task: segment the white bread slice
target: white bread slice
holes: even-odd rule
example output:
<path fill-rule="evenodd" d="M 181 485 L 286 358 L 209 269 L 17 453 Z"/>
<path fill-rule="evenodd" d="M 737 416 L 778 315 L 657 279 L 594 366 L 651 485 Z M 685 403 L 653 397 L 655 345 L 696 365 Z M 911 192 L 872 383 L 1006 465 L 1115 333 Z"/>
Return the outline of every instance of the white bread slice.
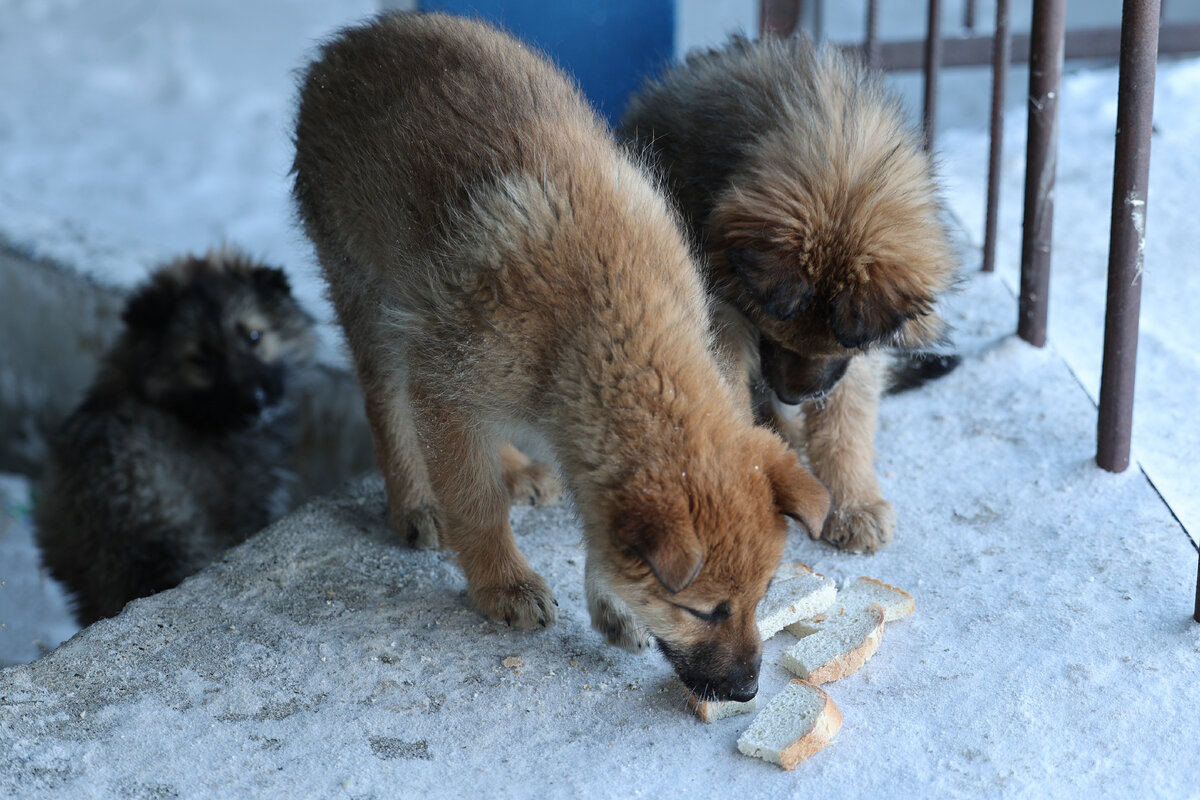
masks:
<path fill-rule="evenodd" d="M 728 701 L 714 701 L 700 700 L 691 690 L 686 690 L 688 705 L 701 721 L 708 723 L 734 716 L 751 712 L 757 709 L 757 696 L 746 702 Z"/>
<path fill-rule="evenodd" d="M 790 770 L 828 744 L 838 732 L 842 724 L 842 715 L 839 708 L 823 690 L 802 680 L 792 680 L 782 692 L 770 701 L 738 739 L 737 744 L 739 751 L 749 756 L 761 758 Z"/>
<path fill-rule="evenodd" d="M 915 603 L 913 596 L 903 590 L 869 577 L 860 577 L 837 594 L 836 603 L 847 609 L 860 609 L 877 602 L 885 611 L 885 622 L 889 623 L 913 614 Z"/>
<path fill-rule="evenodd" d="M 813 684 L 821 684 L 839 679 L 854 673 L 873 656 L 880 644 L 884 628 L 885 611 L 878 603 L 871 603 L 866 607 L 857 609 L 839 608 L 817 627 L 816 631 L 805 636 L 783 653 L 781 663 L 788 670 Z"/>
<path fill-rule="evenodd" d="M 766 593 L 756 608 L 756 618 L 761 638 L 765 641 L 790 624 L 800 620 L 810 618 L 828 609 L 836 598 L 836 585 L 833 580 L 814 572 L 804 564 L 793 562 L 780 564 Z"/>

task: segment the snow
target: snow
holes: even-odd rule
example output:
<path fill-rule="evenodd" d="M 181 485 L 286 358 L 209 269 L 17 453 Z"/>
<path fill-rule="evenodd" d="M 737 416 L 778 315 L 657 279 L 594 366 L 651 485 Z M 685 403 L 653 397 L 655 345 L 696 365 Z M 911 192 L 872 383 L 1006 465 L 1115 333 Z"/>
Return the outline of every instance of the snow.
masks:
<path fill-rule="evenodd" d="M 32 501 L 29 481 L 20 476 L 0 474 L 0 668 L 37 659 L 77 632 L 78 626 L 70 614 L 65 594 L 59 584 L 41 570 L 31 521 Z"/>
<path fill-rule="evenodd" d="M 1062 90 L 1049 346 L 1036 351 L 1014 338 L 1025 120 L 1018 104 L 1007 120 L 998 276 L 971 276 L 950 306 L 965 364 L 937 384 L 883 403 L 878 441 L 880 475 L 900 521 L 896 542 L 875 557 L 847 556 L 797 534 L 785 554 L 843 582 L 866 573 L 914 594 L 916 614 L 888 626 L 880 650 L 860 673 L 826 687 L 846 718 L 836 742 L 790 774 L 735 753 L 747 716 L 705 726 L 691 718 L 660 656 L 633 657 L 604 646 L 586 622 L 578 523 L 569 507 L 514 511 L 520 546 L 559 594 L 562 621 L 542 634 L 519 634 L 488 623 L 467 607 L 462 578 L 446 555 L 405 550 L 382 528 L 381 492 L 374 482 L 303 509 L 179 588 L 140 602 L 26 665 L 74 632 L 60 589 L 37 571 L 27 481 L 0 475 L 0 666 L 0 725 L 0 796 L 40 797 L 509 796 L 741 796 L 1199 796 L 1200 627 L 1190 620 L 1197 554 L 1181 527 L 1200 535 L 1200 493 L 1191 459 L 1200 446 L 1193 408 L 1200 397 L 1200 337 L 1190 317 L 1200 278 L 1190 191 L 1200 183 L 1200 61 L 1163 62 L 1157 82 L 1134 443 L 1139 468 L 1111 476 L 1093 465 L 1117 75 L 1111 67 L 1068 74 Z M 287 175 L 294 76 L 317 38 L 374 10 L 367 0 L 324 2 L 8 0 L 0 11 L 0 234 L 28 253 L 67 262 L 120 286 L 131 286 L 161 259 L 228 240 L 287 267 L 302 301 L 325 323 L 325 359 L 342 359 L 309 248 L 292 221 Z M 986 119 L 938 135 L 947 201 L 968 236 L 967 272 L 976 269 L 983 222 Z M 762 700 L 772 697 L 789 678 L 777 663 L 788 636 L 780 633 L 766 648 Z"/>
<path fill-rule="evenodd" d="M 293 223 L 290 199 L 291 128 L 296 75 L 320 38 L 377 10 L 370 0 L 251 2 L 240 0 L 159 3 L 142 0 L 20 0 L 0 5 L 0 151 L 0 236 L 32 255 L 75 265 L 113 284 L 130 287 L 162 260 L 229 241 L 289 270 L 297 297 L 325 323 L 325 360 L 339 360 L 338 339 L 307 240 Z"/>

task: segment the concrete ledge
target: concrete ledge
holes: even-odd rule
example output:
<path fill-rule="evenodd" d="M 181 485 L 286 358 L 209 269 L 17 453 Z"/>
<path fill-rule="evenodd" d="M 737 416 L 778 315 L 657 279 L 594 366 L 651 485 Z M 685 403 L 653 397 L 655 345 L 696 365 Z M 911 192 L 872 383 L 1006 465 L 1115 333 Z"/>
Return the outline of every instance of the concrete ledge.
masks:
<path fill-rule="evenodd" d="M 467 606 L 463 579 L 446 553 L 409 551 L 386 529 L 381 485 L 374 479 L 306 506 L 173 590 L 130 604 L 120 617 L 93 625 L 39 661 L 0 671 L 0 796 L 60 797 L 680 797 L 747 798 L 878 796 L 1192 796 L 1199 771 L 1200 689 L 1195 680 L 1200 628 L 1188 619 L 1196 551 L 1143 476 L 1105 474 L 1090 462 L 1094 409 L 1061 360 L 1008 337 L 1015 303 L 997 279 L 978 277 L 961 297 L 960 339 L 967 357 L 962 368 L 924 390 L 887 399 L 879 432 L 880 470 L 900 521 L 897 541 L 875 557 L 844 555 L 794 532 L 785 555 L 841 580 L 867 574 L 908 589 L 917 598 L 915 615 L 889 626 L 877 655 L 857 674 L 826 687 L 846 718 L 838 740 L 791 774 L 737 754 L 734 745 L 747 717 L 705 725 L 692 718 L 660 655 L 633 656 L 606 646 L 589 628 L 584 601 L 579 527 L 570 507 L 513 510 L 519 546 L 558 594 L 561 622 L 549 630 L 524 634 L 487 621 Z M 777 693 L 788 677 L 777 663 L 788 637 L 783 633 L 766 644 L 762 696 Z"/>
<path fill-rule="evenodd" d="M 0 402 L 0 471 L 37 475 L 45 448 L 45 436 L 77 405 L 92 378 L 97 360 L 117 336 L 123 293 L 113 288 L 102 286 L 59 265 L 26 257 L 0 241 L 0 297 L 4 298 L 0 324 Z"/>

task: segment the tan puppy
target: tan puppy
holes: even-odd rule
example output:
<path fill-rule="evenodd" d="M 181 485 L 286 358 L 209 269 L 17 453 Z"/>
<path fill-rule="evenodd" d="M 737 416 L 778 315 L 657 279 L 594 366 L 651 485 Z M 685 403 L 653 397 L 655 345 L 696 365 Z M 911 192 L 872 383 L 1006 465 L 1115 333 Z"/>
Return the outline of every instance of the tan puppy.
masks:
<path fill-rule="evenodd" d="M 592 622 L 615 644 L 639 650 L 652 634 L 687 685 L 708 697 L 745 698 L 755 694 L 760 653 L 753 612 L 781 556 L 787 514 L 818 531 L 828 510 L 828 494 L 780 440 L 739 411 L 709 349 L 704 291 L 674 219 L 641 170 L 622 155 L 572 84 L 528 46 L 482 23 L 439 15 L 383 15 L 371 24 L 344 31 L 326 45 L 304 79 L 296 132 L 295 193 L 306 230 L 314 241 L 360 372 L 375 432 L 388 474 L 427 470 L 444 542 L 459 558 L 473 603 L 487 615 L 522 629 L 555 622 L 555 599 L 516 546 L 508 518 L 509 503 L 498 452 L 510 431 L 538 436 L 556 457 L 581 513 L 588 548 L 587 585 Z M 407 503 L 398 481 L 388 503 Z"/>
<path fill-rule="evenodd" d="M 946 230 L 940 221 L 931 161 L 880 79 L 832 47 L 818 52 L 806 37 L 751 42 L 737 37 L 726 48 L 696 54 L 647 85 L 631 102 L 620 125 L 622 136 L 656 160 L 705 260 L 707 289 L 719 303 L 715 316 L 722 353 L 760 415 L 807 452 L 812 470 L 833 492 L 834 508 L 822 537 L 846 549 L 872 551 L 892 539 L 895 512 L 882 495 L 873 465 L 877 402 L 885 384 L 889 351 L 927 348 L 942 335 L 943 324 L 932 310 L 937 298 L 950 286 L 956 266 Z M 910 356 L 892 384 L 906 387 L 954 368 L 958 357 Z"/>

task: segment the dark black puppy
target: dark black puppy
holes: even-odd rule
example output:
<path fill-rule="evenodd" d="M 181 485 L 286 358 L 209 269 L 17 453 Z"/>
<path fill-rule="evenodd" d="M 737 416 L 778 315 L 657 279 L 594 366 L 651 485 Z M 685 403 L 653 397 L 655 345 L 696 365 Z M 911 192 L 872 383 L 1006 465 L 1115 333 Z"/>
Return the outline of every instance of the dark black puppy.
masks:
<path fill-rule="evenodd" d="M 283 271 L 258 264 L 239 253 L 226 250 L 178 260 L 160 269 L 130 297 L 123 314 L 125 330 L 104 359 L 82 405 L 67 420 L 51 443 L 36 513 L 37 535 L 45 565 L 71 592 L 80 624 L 117 614 L 129 600 L 172 587 L 285 512 L 290 505 L 292 422 L 285 392 L 288 370 L 310 358 L 315 341 L 311 318 L 296 304 Z"/>

